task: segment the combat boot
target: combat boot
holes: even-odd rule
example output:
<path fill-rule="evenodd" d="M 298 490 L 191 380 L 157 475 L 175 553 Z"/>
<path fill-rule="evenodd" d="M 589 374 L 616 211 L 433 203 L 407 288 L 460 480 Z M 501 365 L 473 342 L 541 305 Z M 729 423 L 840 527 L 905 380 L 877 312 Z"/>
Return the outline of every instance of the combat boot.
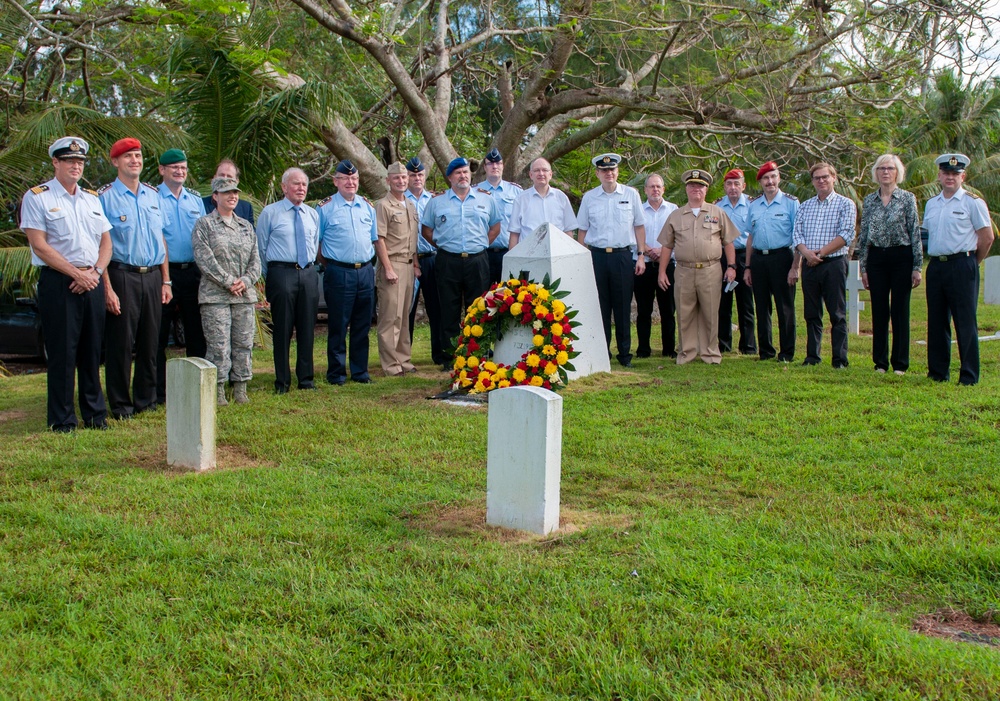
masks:
<path fill-rule="evenodd" d="M 237 381 L 233 383 L 234 393 L 234 401 L 239 404 L 245 404 L 249 403 L 249 399 L 247 395 L 247 381 Z"/>
<path fill-rule="evenodd" d="M 225 387 L 225 383 L 217 383 L 217 406 L 227 406 L 229 403 L 226 397 Z"/>

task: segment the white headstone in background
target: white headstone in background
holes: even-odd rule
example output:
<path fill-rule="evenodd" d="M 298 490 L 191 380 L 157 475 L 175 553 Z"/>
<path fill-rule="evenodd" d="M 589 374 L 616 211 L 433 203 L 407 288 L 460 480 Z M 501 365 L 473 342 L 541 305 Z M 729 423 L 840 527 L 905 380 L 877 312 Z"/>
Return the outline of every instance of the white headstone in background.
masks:
<path fill-rule="evenodd" d="M 860 334 L 859 312 L 865 308 L 864 302 L 860 300 L 860 293 L 864 288 L 861 278 L 859 261 L 850 260 L 849 263 L 849 268 L 846 285 L 847 285 L 847 295 L 848 327 L 849 333 L 856 335 Z"/>
<path fill-rule="evenodd" d="M 984 284 L 984 300 L 985 304 L 1000 305 L 1000 256 L 992 256 L 985 259 Z"/>
<path fill-rule="evenodd" d="M 562 397 L 552 391 L 530 386 L 520 386 L 495 390 L 489 393 L 487 488 L 487 524 L 547 535 L 559 527 L 562 419 Z"/>
<path fill-rule="evenodd" d="M 594 276 L 592 258 L 589 250 L 553 225 L 548 223 L 539 227 L 529 235 L 522 237 L 518 244 L 504 256 L 502 274 L 505 279 L 516 275 L 526 270 L 531 280 L 541 283 L 547 274 L 551 281 L 560 280 L 560 289 L 570 294 L 562 300 L 579 314 L 574 318 L 574 334 L 578 337 L 573 348 L 581 354 L 571 362 L 576 370 L 568 372 L 569 379 L 582 377 L 598 372 L 610 372 L 607 340 L 604 335 L 603 324 Z M 531 346 L 531 332 L 527 329 L 514 328 L 495 346 L 494 357 L 498 363 L 511 365 L 516 363 Z"/>
<path fill-rule="evenodd" d="M 209 361 L 199 358 L 173 358 L 167 364 L 167 465 L 201 471 L 216 467 L 216 389 L 217 367 Z"/>

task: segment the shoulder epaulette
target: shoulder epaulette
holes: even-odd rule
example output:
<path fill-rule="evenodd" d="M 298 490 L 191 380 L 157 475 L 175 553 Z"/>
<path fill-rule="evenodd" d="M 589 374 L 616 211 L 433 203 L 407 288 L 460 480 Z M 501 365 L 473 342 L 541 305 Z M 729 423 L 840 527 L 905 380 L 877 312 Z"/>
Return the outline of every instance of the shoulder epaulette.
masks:
<path fill-rule="evenodd" d="M 50 189 L 48 185 L 39 185 L 31 188 L 30 190 L 32 193 L 38 195 Z"/>
<path fill-rule="evenodd" d="M 748 204 L 752 202 L 758 198 L 758 196 L 747 196 L 747 198 Z"/>
<path fill-rule="evenodd" d="M 358 195 L 358 196 L 364 203 L 373 208 L 373 206 L 369 200 L 363 196 L 362 195 Z"/>
<path fill-rule="evenodd" d="M 793 200 L 791 201 L 799 202 L 799 200 L 796 196 L 786 193 L 784 193 L 787 198 Z"/>
<path fill-rule="evenodd" d="M 727 197 L 724 197 L 720 198 L 713 203 L 716 205 L 721 205 L 722 203 L 726 198 Z"/>
<path fill-rule="evenodd" d="M 185 187 L 184 186 L 184 190 L 188 192 L 190 194 L 198 197 L 202 197 L 201 193 L 191 188 Z"/>
<path fill-rule="evenodd" d="M 492 195 L 492 191 L 480 188 L 477 188 L 476 191 L 485 194 L 493 196 Z"/>
<path fill-rule="evenodd" d="M 97 191 L 98 195 L 102 194 L 108 190 L 112 187 L 113 183 L 109 183 L 100 187 Z"/>
<path fill-rule="evenodd" d="M 331 201 L 332 199 L 332 195 L 320 201 L 316 204 L 316 207 L 319 208 L 325 205 Z"/>
<path fill-rule="evenodd" d="M 81 188 L 83 191 L 89 194 L 96 196 L 98 195 L 98 192 L 94 190 L 87 188 Z"/>
<path fill-rule="evenodd" d="M 158 193 L 158 191 L 156 187 L 148 183 L 142 182 L 141 184 L 145 186 Z"/>
<path fill-rule="evenodd" d="M 982 199 L 980 196 L 970 191 L 966 190 L 965 189 L 965 193 L 969 196 L 974 199 Z"/>

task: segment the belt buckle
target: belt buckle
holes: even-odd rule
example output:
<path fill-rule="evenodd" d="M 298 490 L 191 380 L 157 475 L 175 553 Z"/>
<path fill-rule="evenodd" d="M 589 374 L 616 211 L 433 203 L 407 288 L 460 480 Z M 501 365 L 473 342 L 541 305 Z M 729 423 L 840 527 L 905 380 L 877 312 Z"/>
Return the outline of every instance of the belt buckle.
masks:
<path fill-rule="evenodd" d="M 460 255 L 461 258 L 469 258 L 471 254 L 464 252 L 463 251 Z"/>
<path fill-rule="evenodd" d="M 695 269 L 702 269 L 704 266 L 704 264 L 702 263 L 697 263 L 694 265 Z"/>
<path fill-rule="evenodd" d="M 151 268 L 148 266 L 138 266 L 137 268 L 137 272 L 144 274 L 150 271 Z"/>
<path fill-rule="evenodd" d="M 612 248 L 608 247 L 604 249 L 604 252 L 609 254 L 613 252 L 614 249 Z"/>
<path fill-rule="evenodd" d="M 359 269 L 364 265 L 361 263 L 354 263 L 353 266 L 355 269 Z"/>
<path fill-rule="evenodd" d="M 947 262 L 949 257 L 946 255 L 942 255 L 937 257 L 940 262 Z"/>

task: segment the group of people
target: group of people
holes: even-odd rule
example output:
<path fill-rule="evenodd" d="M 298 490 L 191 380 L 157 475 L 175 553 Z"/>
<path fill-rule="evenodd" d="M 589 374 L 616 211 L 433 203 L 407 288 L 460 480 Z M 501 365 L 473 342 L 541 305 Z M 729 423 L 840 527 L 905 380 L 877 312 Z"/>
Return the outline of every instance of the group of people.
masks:
<path fill-rule="evenodd" d="M 619 364 L 631 367 L 631 303 L 637 301 L 637 357 L 650 357 L 653 301 L 660 312 L 662 353 L 682 365 L 698 357 L 712 364 L 733 348 L 732 307 L 736 302 L 740 353 L 791 362 L 795 353 L 794 291 L 801 276 L 807 334 L 806 365 L 819 364 L 824 306 L 831 320 L 832 366 L 847 367 L 846 290 L 848 252 L 856 235 L 855 203 L 835 192 L 837 173 L 832 164 L 818 163 L 809 169 L 816 196 L 802 203 L 782 191 L 779 165 L 769 160 L 755 173 L 763 195 L 748 199 L 743 171 L 734 168 L 723 176 L 725 195 L 716 205 L 704 201 L 714 176 L 696 168 L 683 173 L 687 202 L 679 207 L 663 199 L 665 181 L 656 173 L 646 178 L 644 203 L 636 189 L 618 182 L 620 155 L 607 152 L 592 159 L 600 185 L 584 194 L 577 214 L 564 192 L 551 186 L 553 167 L 542 157 L 529 164 L 530 189 L 503 179 L 503 156 L 494 148 L 484 158 L 485 181 L 473 186 L 470 161 L 456 157 L 444 170 L 450 189 L 436 196 L 425 189 L 426 168 L 419 158 L 387 166 L 387 194 L 374 205 L 358 194 L 360 175 L 351 161 L 340 161 L 333 177 L 338 192 L 312 207 L 305 203 L 310 179 L 300 168 L 289 168 L 280 179 L 284 198 L 262 209 L 255 226 L 251 205 L 239 199 L 239 169 L 228 159 L 218 165 L 208 198 L 186 187 L 187 157 L 177 148 L 159 156 L 160 186 L 142 184 L 142 144 L 132 137 L 115 142 L 109 155 L 118 177 L 95 193 L 79 186 L 90 145 L 79 137 L 62 137 L 48 148 L 55 177 L 25 193 L 20 218 L 39 270 L 38 303 L 48 355 L 48 425 L 55 431 L 75 430 L 74 375 L 79 375 L 79 402 L 84 427 L 107 428 L 107 418 L 125 419 L 166 402 L 165 353 L 173 317 L 183 319 L 187 355 L 209 359 L 218 369 L 218 404 L 227 405 L 226 383 L 232 382 L 234 402 L 247 403 L 257 298 L 256 281 L 263 275 L 273 326 L 276 393 L 292 388 L 290 346 L 293 331 L 297 339 L 296 388 L 314 390 L 313 337 L 319 302 L 319 265 L 329 315 L 326 381 L 331 384 L 369 383 L 369 333 L 377 299 L 379 361 L 387 377 L 415 372 L 410 352 L 417 299 L 422 295 L 430 329 L 431 359 L 447 371 L 465 307 L 503 276 L 502 255 L 542 224 L 550 223 L 590 249 L 609 356 L 613 325 Z M 951 321 L 958 337 L 962 385 L 979 379 L 977 320 L 978 268 L 994 239 L 985 203 L 962 188 L 968 157 L 948 153 L 937 159 L 942 192 L 927 203 L 923 220 L 928 233 L 928 374 L 933 380 L 949 380 Z M 906 172 L 899 158 L 888 154 L 878 158 L 871 172 L 878 189 L 865 198 L 856 246 L 865 285 L 872 297 L 874 367 L 879 372 L 908 370 L 909 290 L 921 283 L 922 251 L 915 196 L 899 187 Z M 102 342 L 105 347 L 107 403 L 98 378 Z M 772 344 L 771 311 L 778 317 L 778 348 Z"/>

